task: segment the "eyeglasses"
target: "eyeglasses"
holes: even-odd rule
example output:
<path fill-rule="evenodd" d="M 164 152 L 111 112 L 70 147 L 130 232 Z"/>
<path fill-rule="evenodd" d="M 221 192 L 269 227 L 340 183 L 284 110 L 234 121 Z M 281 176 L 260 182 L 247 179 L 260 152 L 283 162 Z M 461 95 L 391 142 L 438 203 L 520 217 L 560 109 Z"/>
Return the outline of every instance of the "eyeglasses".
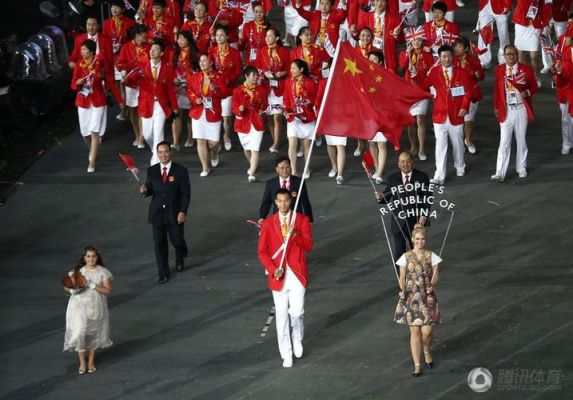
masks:
<path fill-rule="evenodd" d="M 515 53 L 506 53 L 503 55 L 508 56 L 517 56 L 517 54 Z"/>

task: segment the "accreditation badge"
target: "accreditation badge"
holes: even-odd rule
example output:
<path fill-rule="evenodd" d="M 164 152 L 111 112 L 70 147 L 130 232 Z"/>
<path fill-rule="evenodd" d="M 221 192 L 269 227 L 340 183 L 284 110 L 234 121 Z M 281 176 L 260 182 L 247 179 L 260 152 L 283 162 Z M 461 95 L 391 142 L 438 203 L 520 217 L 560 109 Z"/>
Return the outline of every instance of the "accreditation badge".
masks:
<path fill-rule="evenodd" d="M 296 114 L 303 114 L 304 112 L 302 107 L 300 106 L 296 106 Z"/>
<path fill-rule="evenodd" d="M 79 94 L 85 97 L 89 96 L 92 93 L 91 86 L 87 85 L 83 85 L 81 91 L 80 89 Z"/>
<path fill-rule="evenodd" d="M 249 61 L 255 61 L 257 57 L 257 53 L 258 49 L 254 48 L 250 49 Z"/>
<path fill-rule="evenodd" d="M 451 93 L 453 97 L 465 96 L 465 90 L 463 86 L 458 86 L 456 87 L 452 87 L 451 89 Z"/>
<path fill-rule="evenodd" d="M 531 20 L 535 19 L 538 11 L 538 7 L 531 5 L 528 10 L 527 15 L 526 13 L 526 18 Z"/>
<path fill-rule="evenodd" d="M 518 92 L 512 91 L 513 92 L 508 92 L 507 103 L 510 106 L 516 106 L 519 104 L 518 99 Z"/>
<path fill-rule="evenodd" d="M 203 106 L 207 109 L 208 109 L 212 110 L 213 108 L 212 97 L 203 97 L 202 100 Z"/>
<path fill-rule="evenodd" d="M 375 37 L 372 43 L 372 45 L 378 49 L 383 49 L 384 43 L 383 39 L 378 37 Z"/>
<path fill-rule="evenodd" d="M 278 88 L 279 85 L 278 80 L 274 79 L 269 79 L 270 87 L 274 88 Z"/>

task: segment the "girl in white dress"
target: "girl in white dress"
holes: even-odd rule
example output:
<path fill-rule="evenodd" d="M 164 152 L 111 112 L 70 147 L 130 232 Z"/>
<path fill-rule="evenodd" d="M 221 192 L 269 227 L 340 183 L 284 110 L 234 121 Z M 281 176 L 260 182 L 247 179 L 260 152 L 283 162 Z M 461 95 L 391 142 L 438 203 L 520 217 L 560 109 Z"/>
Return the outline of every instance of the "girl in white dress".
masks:
<path fill-rule="evenodd" d="M 106 296 L 111 292 L 112 284 L 112 275 L 103 265 L 103 260 L 95 247 L 87 246 L 76 268 L 83 275 L 86 281 L 86 287 L 82 289 L 64 289 L 72 295 L 69 300 L 66 315 L 66 325 L 64 350 L 74 351 L 78 352 L 79 362 L 78 374 L 84 374 L 86 370 L 86 352 L 88 352 L 87 372 L 92 373 L 96 371 L 95 363 L 95 350 L 111 346 L 109 318 Z M 69 274 L 71 276 L 76 271 L 72 270 Z"/>

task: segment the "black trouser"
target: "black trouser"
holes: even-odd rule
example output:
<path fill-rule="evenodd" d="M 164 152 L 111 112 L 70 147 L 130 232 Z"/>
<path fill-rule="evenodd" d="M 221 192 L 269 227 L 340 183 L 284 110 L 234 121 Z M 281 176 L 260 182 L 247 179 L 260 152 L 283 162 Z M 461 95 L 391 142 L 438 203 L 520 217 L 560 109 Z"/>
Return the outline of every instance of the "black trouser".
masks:
<path fill-rule="evenodd" d="M 187 256 L 187 245 L 184 236 L 184 224 L 153 224 L 152 227 L 153 231 L 154 247 L 159 277 L 161 278 L 170 276 L 170 272 L 168 260 L 168 236 L 170 241 L 176 252 L 176 265 L 183 264 L 183 258 Z"/>

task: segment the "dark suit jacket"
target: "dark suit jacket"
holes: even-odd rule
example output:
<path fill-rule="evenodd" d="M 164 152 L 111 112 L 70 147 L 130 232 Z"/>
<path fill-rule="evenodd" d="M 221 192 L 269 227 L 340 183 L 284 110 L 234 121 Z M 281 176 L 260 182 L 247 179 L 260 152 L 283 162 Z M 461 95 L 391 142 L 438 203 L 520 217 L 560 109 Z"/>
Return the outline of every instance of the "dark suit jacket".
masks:
<path fill-rule="evenodd" d="M 180 212 L 187 214 L 190 201 L 190 182 L 188 172 L 186 168 L 176 163 L 172 162 L 168 175 L 166 184 L 163 184 L 161 177 L 161 163 L 157 163 L 147 169 L 147 179 L 146 184 L 147 188 L 147 192 L 146 196 L 152 196 L 149 207 L 148 222 L 152 224 L 177 224 L 177 214 Z"/>
<path fill-rule="evenodd" d="M 300 189 L 301 179 L 302 178 L 292 175 L 290 177 L 290 191 L 293 196 L 291 207 L 291 209 L 294 209 L 294 205 L 299 192 L 301 192 L 301 199 L 300 199 L 297 211 L 308 217 L 311 223 L 313 222 L 312 208 L 310 203 L 306 184 L 303 184 L 302 193 Z M 274 202 L 275 194 L 280 188 L 280 179 L 278 176 L 267 181 L 262 199 L 260 209 L 260 218 L 266 219 L 272 206 L 273 213 L 277 212 L 278 210 Z"/>
<path fill-rule="evenodd" d="M 402 175 L 401 170 L 393 174 L 388 177 L 388 184 L 383 192 L 384 198 L 378 203 L 386 204 L 410 196 L 414 196 L 418 195 L 421 200 L 425 196 L 429 196 L 433 193 L 428 192 L 429 179 L 427 174 L 413 168 L 410 182 L 413 183 L 417 182 L 425 184 L 425 191 L 421 188 L 405 193 L 399 193 L 397 190 L 395 194 L 392 193 L 392 188 L 403 185 Z M 410 228 L 404 231 L 407 233 L 412 228 L 419 219 L 419 217 L 414 216 L 404 219 L 399 219 L 398 214 L 402 211 L 406 211 L 418 208 L 419 209 L 430 210 L 430 204 L 426 203 L 417 203 L 404 206 L 400 205 L 393 212 L 396 218 L 392 218 L 391 225 L 392 232 L 400 232 L 400 226 L 405 227 L 406 222 Z"/>

